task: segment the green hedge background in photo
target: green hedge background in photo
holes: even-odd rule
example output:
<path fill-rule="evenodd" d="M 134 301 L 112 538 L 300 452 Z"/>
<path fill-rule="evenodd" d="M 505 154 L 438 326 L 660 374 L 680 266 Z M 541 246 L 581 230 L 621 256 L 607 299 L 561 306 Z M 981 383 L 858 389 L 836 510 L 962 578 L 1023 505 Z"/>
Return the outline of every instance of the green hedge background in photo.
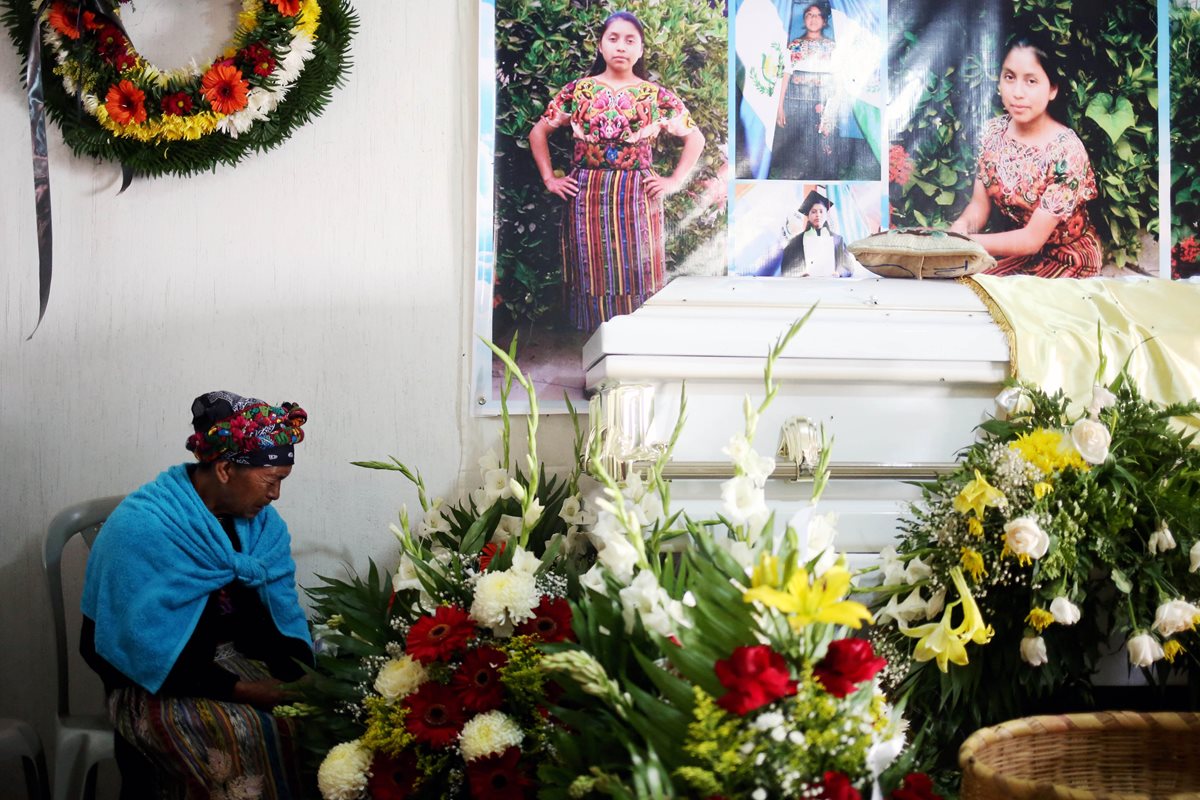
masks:
<path fill-rule="evenodd" d="M 723 274 L 725 266 L 725 198 L 716 175 L 724 168 L 727 139 L 727 24 L 724 0 L 628 0 L 618 3 L 595 0 L 497 0 L 495 30 L 496 56 L 495 194 L 496 274 L 495 294 L 496 330 L 507 324 L 555 324 L 562 308 L 559 227 L 563 201 L 545 191 L 530 153 L 527 136 L 552 97 L 562 86 L 586 73 L 596 53 L 596 36 L 602 23 L 615 9 L 633 12 L 645 26 L 645 59 L 650 79 L 680 96 L 706 138 L 705 148 L 689 185 L 665 201 L 667 276 L 689 273 Z M 678 140 L 664 134 L 655 146 L 655 170 L 666 175 L 673 169 L 680 153 Z M 558 131 L 549 139 L 555 170 L 569 171 L 573 145 L 569 132 Z"/>
<path fill-rule="evenodd" d="M 925 85 L 913 114 L 890 131 L 893 143 L 904 147 L 913 167 L 907 183 L 890 185 L 893 224 L 943 226 L 956 219 L 970 198 L 975 169 L 977 134 L 982 120 L 973 118 L 971 101 L 981 90 L 993 97 L 991 115 L 1002 113 L 995 85 L 1009 34 L 1027 29 L 1047 37 L 1065 66 L 1068 123 L 1085 145 L 1096 175 L 1099 197 L 1088 207 L 1105 250 L 1105 261 L 1121 267 L 1138 264 L 1144 234 L 1158 234 L 1157 81 L 1155 72 L 1157 37 L 1155 0 L 1123 0 L 1118 3 L 1095 4 L 1068 0 L 1004 0 L 998 3 L 901 2 L 892 5 L 891 79 L 893 87 L 917 78 Z M 956 63 L 942 63 L 933 69 L 912 56 L 919 51 L 923 23 L 933 14 L 947 15 L 953 5 L 965 47 Z M 990 9 L 1002 23 L 995 35 L 981 37 L 972 33 Z M 1174 55 L 1173 65 L 1191 63 L 1186 53 Z M 1194 148 L 1195 134 L 1193 125 L 1186 133 Z M 1195 183 L 1194 158 L 1189 186 Z"/>
<path fill-rule="evenodd" d="M 1200 59 L 1200 10 L 1193 8 L 1173 8 L 1170 19 L 1171 173 L 1172 221 L 1172 242 L 1176 245 L 1172 255 L 1179 255 L 1179 243 L 1190 237 L 1195 237 L 1200 231 L 1200 124 L 1200 76 L 1197 72 L 1197 63 Z M 1187 266 L 1195 267 L 1195 261 L 1184 258 L 1190 265 L 1175 265 L 1187 271 Z"/>

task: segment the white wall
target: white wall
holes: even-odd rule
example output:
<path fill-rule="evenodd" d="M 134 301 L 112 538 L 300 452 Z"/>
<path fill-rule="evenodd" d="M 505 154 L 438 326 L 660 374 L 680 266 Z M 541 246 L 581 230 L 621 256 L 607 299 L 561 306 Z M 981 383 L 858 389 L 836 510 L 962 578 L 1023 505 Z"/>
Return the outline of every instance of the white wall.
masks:
<path fill-rule="evenodd" d="M 75 160 L 52 129 L 50 158 L 55 232 L 55 277 L 49 312 L 33 341 L 26 341 L 37 313 L 36 253 L 28 125 L 15 50 L 0 46 L 0 434 L 0 715 L 32 719 L 45 740 L 53 737 L 53 648 L 40 564 L 41 537 L 54 512 L 81 499 L 129 491 L 167 466 L 185 460 L 190 400 L 203 391 L 222 387 L 275 402 L 294 399 L 310 412 L 307 436 L 277 507 L 291 526 L 302 584 L 316 572 L 332 575 L 343 561 L 364 568 L 368 557 L 391 563 L 392 539 L 386 528 L 403 501 L 415 508 L 416 494 L 396 476 L 353 468 L 348 461 L 394 455 L 421 469 L 433 494 L 454 494 L 461 471 L 473 481 L 476 456 L 497 438 L 495 421 L 472 418 L 468 395 L 475 129 L 476 3 L 472 0 L 357 0 L 362 26 L 354 45 L 354 73 L 321 117 L 296 133 L 283 147 L 211 175 L 138 181 L 120 197 L 118 167 Z M 570 443 L 564 419 L 545 421 L 543 451 L 562 464 Z M 99 684 L 86 684 L 80 695 L 96 706 Z M 0 764 L 0 781 L 17 779 L 13 765 Z"/>

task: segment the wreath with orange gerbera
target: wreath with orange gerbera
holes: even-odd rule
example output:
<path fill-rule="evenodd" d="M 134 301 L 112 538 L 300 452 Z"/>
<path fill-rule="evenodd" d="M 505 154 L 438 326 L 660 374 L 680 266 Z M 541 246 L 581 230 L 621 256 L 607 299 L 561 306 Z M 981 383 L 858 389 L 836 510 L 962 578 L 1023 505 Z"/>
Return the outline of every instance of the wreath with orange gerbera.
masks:
<path fill-rule="evenodd" d="M 322 112 L 335 87 L 342 85 L 349 67 L 349 46 L 358 21 L 347 0 L 244 0 L 233 36 L 223 52 L 209 62 L 172 70 L 159 69 L 138 53 L 120 22 L 120 6 L 126 0 L 7 0 L 1 0 L 3 21 L 26 56 L 34 26 L 40 28 L 46 109 L 62 128 L 64 139 L 77 155 L 121 162 L 132 174 L 189 174 L 225 163 L 233 164 L 252 151 L 268 150 L 284 141 L 295 128 Z"/>

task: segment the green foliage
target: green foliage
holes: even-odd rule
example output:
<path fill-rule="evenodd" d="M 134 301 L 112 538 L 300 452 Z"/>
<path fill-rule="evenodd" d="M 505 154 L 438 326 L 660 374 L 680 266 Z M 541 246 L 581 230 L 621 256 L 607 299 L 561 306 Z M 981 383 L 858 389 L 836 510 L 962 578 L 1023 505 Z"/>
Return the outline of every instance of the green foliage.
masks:
<path fill-rule="evenodd" d="M 957 747 L 974 729 L 1033 714 L 1081 710 L 1093 706 L 1093 678 L 1099 659 L 1116 643 L 1153 629 L 1157 641 L 1184 650 L 1146 670 L 1147 678 L 1157 685 L 1173 672 L 1200 678 L 1200 637 L 1195 629 L 1167 633 L 1154 627 L 1158 606 L 1170 600 L 1197 597 L 1200 577 L 1189 571 L 1189 551 L 1200 539 L 1200 454 L 1190 434 L 1181 434 L 1172 419 L 1195 414 L 1200 403 L 1160 406 L 1142 398 L 1123 373 L 1109 387 L 1114 397 L 1111 405 L 1093 407 L 1093 424 L 1102 424 L 1112 435 L 1106 459 L 1092 466 L 1077 459 L 1069 431 L 1080 417 L 1067 397 L 1022 385 L 1021 404 L 1011 418 L 982 424 L 984 437 L 963 451 L 960 468 L 923 487 L 923 497 L 902 523 L 898 558 L 910 566 L 918 557 L 929 572 L 926 578 L 885 579 L 879 603 L 918 590 L 923 598 L 948 585 L 946 574 L 965 563 L 964 550 L 977 551 L 987 569 L 968 580 L 984 622 L 995 630 L 988 644 L 967 644 L 968 662 L 940 672 L 934 661 L 912 661 L 918 639 L 890 623 L 871 631 L 879 653 L 889 659 L 888 678 L 892 698 L 903 699 L 915 732 L 916 760 L 925 771 L 943 773 L 955 769 Z M 1008 550 L 1005 525 L 1019 518 L 1032 518 L 1049 539 L 1043 556 L 1022 562 Z M 1004 499 L 976 516 L 953 502 L 981 475 Z M 1061 621 L 1036 622 L 1036 612 L 1049 610 L 1057 597 L 1078 604 L 1082 617 L 1073 624 Z M 1024 662 L 1020 643 L 1039 635 L 1044 642 L 1048 660 L 1038 667 Z M 1165 526 L 1174 534 L 1175 547 L 1155 553 L 1150 539 Z M 915 629 L 942 612 L 919 611 L 909 625 Z"/>
<path fill-rule="evenodd" d="M 496 307 L 517 322 L 529 322 L 561 308 L 562 264 L 558 237 L 563 201 L 545 192 L 528 147 L 527 136 L 558 89 L 587 72 L 595 55 L 595 36 L 605 17 L 618 8 L 635 13 L 646 27 L 645 57 L 650 79 L 679 94 L 706 138 L 706 146 L 689 185 L 665 201 L 667 273 L 683 270 L 690 254 L 724 241 L 725 205 L 703 196 L 725 163 L 727 116 L 727 26 L 721 10 L 709 3 L 690 0 L 634 0 L 618 5 L 592 0 L 498 0 L 496 16 L 496 104 L 495 145 Z M 666 134 L 655 145 L 655 170 L 668 175 L 677 161 L 681 146 Z M 555 169 L 567 171 L 574 147 L 569 132 L 559 132 L 549 139 Z M 706 263 L 724 265 L 724 253 L 705 252 Z"/>
<path fill-rule="evenodd" d="M 1027 29 L 1047 37 L 1064 67 L 1067 125 L 1078 134 L 1088 153 L 1097 180 L 1098 198 L 1088 206 L 1108 260 L 1121 267 L 1138 261 L 1142 233 L 1157 233 L 1157 104 L 1155 3 L 1145 0 L 1108 5 L 1041 0 L 1012 0 L 1009 30 L 1001 33 L 998 53 L 976 53 L 966 58 L 960 69 L 952 65 L 935 74 L 910 56 L 921 32 L 905 31 L 891 84 L 901 87 L 914 73 L 925 88 L 910 119 L 891 133 L 893 141 L 903 146 L 913 161 L 912 178 L 903 185 L 893 182 L 890 187 L 894 224 L 943 226 L 956 219 L 969 200 L 975 172 L 976 142 L 967 140 L 974 130 L 963 122 L 972 119 L 980 110 L 966 107 L 966 100 L 983 84 L 995 84 L 1006 34 Z M 1172 64 L 1191 64 L 1185 53 L 1175 56 Z M 995 58 L 995 63 L 980 63 L 979 58 Z M 993 111 L 1002 111 L 995 99 Z M 1195 141 L 1194 131 L 1184 135 Z"/>
<path fill-rule="evenodd" d="M 1200 75 L 1195 68 L 1200 57 L 1200 10 L 1187 8 L 1172 8 L 1170 20 L 1170 89 L 1172 173 L 1171 177 L 1172 223 L 1173 242 L 1178 242 L 1187 237 L 1200 233 L 1200 128 L 1195 122 L 1200 116 Z"/>
<path fill-rule="evenodd" d="M 67 93 L 55 71 L 54 57 L 49 47 L 42 47 L 45 106 L 49 117 L 60 126 L 65 142 L 77 157 L 118 162 L 139 176 L 154 177 L 169 174 L 185 176 L 215 169 L 219 164 L 234 165 L 249 155 L 273 149 L 283 143 L 297 128 L 320 115 L 331 100 L 334 89 L 344 85 L 351 65 L 350 45 L 360 23 L 348 0 L 320 0 L 321 14 L 313 56 L 276 110 L 236 138 L 217 131 L 194 141 L 146 143 L 110 134 L 92 117 L 79 109 L 77 99 Z M 0 17 L 23 58 L 28 58 L 28 47 L 33 24 L 33 7 L 24 0 L 0 0 Z"/>

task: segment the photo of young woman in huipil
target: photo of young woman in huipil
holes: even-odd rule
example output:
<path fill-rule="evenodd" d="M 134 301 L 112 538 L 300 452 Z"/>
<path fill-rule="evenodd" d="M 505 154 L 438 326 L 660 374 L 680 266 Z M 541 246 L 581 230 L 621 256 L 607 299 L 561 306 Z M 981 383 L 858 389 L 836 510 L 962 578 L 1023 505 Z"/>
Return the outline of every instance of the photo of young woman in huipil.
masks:
<path fill-rule="evenodd" d="M 592 331 L 609 318 L 634 311 L 663 286 L 665 257 L 663 199 L 681 188 L 700 156 L 705 142 L 683 102 L 668 89 L 646 79 L 643 24 L 630 12 L 615 12 L 601 26 L 595 60 L 587 75 L 567 84 L 553 98 L 529 135 L 530 148 L 546 190 L 566 201 L 561 236 L 565 298 L 569 319 L 579 330 Z M 670 176 L 659 175 L 652 169 L 653 143 L 662 132 L 684 140 L 678 161 Z M 563 176 L 555 173 L 548 145 L 549 135 L 567 127 L 575 139 L 571 171 Z"/>
<path fill-rule="evenodd" d="M 1092 277 L 1099 273 L 1102 257 L 1100 243 L 1085 204 L 1097 196 L 1096 182 L 1086 150 L 1076 133 L 1060 121 L 1064 117 L 1059 109 L 1069 92 L 1059 67 L 1041 44 L 1028 35 L 1014 39 L 1003 61 L 999 81 L 999 91 L 1005 114 L 988 122 L 982 131 L 973 193 L 970 202 L 949 230 L 970 235 L 999 261 L 991 273 L 999 275 L 1032 275 L 1044 277 Z M 994 207 L 1004 217 L 1005 231 L 982 232 Z"/>
<path fill-rule="evenodd" d="M 837 55 L 837 42 L 830 36 L 831 8 L 826 2 L 814 2 L 803 6 L 796 4 L 792 7 L 798 11 L 802 8 L 804 33 L 788 42 L 781 77 L 775 91 L 779 96 L 768 178 L 820 180 L 843 179 L 868 179 L 876 176 L 879 166 L 862 134 L 850 135 L 851 130 L 857 131 L 853 117 L 853 99 L 843 85 Z"/>

